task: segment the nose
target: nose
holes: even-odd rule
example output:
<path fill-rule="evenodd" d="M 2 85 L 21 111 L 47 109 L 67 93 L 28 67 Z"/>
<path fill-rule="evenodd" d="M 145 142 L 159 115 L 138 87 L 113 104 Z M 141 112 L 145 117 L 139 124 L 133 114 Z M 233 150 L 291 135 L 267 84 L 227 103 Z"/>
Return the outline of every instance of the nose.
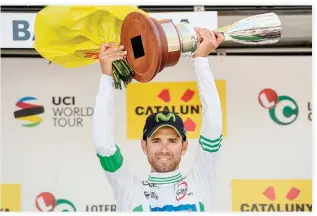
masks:
<path fill-rule="evenodd" d="M 162 145 L 161 151 L 162 153 L 166 153 L 169 152 L 167 143 L 165 141 Z"/>

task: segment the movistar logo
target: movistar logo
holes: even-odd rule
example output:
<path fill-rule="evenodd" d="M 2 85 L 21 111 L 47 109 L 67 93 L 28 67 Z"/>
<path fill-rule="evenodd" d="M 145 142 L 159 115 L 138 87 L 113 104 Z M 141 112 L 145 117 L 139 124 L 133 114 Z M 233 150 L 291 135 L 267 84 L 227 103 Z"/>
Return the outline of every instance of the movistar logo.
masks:
<path fill-rule="evenodd" d="M 169 121 L 172 117 L 172 119 L 175 123 L 176 119 L 176 118 L 174 114 L 172 113 L 167 114 L 169 115 L 165 115 L 162 113 L 158 113 L 155 118 L 157 123 L 158 122 L 161 120 L 164 121 Z"/>

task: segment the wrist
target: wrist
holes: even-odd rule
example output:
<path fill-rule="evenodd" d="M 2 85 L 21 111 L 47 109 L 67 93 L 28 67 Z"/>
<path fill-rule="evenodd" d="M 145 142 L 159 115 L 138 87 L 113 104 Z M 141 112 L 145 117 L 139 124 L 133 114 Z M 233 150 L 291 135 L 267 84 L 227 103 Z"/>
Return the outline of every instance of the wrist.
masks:
<path fill-rule="evenodd" d="M 193 59 L 197 59 L 195 60 L 202 59 L 207 59 L 207 56 L 193 56 Z"/>
<path fill-rule="evenodd" d="M 203 58 L 208 56 L 208 53 L 207 55 L 198 53 L 194 53 L 193 56 L 195 58 Z"/>
<path fill-rule="evenodd" d="M 198 65 L 196 64 L 201 65 L 209 64 L 209 61 L 207 57 L 195 57 L 197 58 L 193 58 L 193 61 L 194 65 Z"/>
<path fill-rule="evenodd" d="M 113 77 L 113 73 L 111 72 L 106 71 L 102 71 L 102 75 L 105 75 Z"/>
<path fill-rule="evenodd" d="M 101 77 L 103 78 L 101 79 L 106 79 L 110 81 L 113 81 L 114 80 L 112 75 L 102 73 Z"/>

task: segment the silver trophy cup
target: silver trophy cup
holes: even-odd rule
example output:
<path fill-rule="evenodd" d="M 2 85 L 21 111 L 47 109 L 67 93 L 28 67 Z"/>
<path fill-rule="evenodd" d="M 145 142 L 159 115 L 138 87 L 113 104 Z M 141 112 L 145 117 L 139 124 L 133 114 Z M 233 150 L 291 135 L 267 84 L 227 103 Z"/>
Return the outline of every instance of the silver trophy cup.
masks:
<path fill-rule="evenodd" d="M 262 44 L 271 44 L 276 43 L 281 39 L 282 29 L 281 22 L 278 16 L 274 13 L 266 13 L 247 17 L 236 22 L 231 25 L 220 27 L 214 31 L 222 32 L 225 38 L 225 41 L 231 41 L 242 44 L 249 44 L 253 45 Z M 169 49 L 173 50 L 174 47 L 180 47 L 182 53 L 194 52 L 197 46 L 197 43 L 199 39 L 194 29 L 194 27 L 187 23 L 180 23 L 175 25 L 177 30 L 172 32 L 173 28 L 166 29 L 163 27 L 169 43 L 168 44 Z M 176 39 L 175 41 L 176 36 L 177 33 L 180 39 L 180 43 Z"/>

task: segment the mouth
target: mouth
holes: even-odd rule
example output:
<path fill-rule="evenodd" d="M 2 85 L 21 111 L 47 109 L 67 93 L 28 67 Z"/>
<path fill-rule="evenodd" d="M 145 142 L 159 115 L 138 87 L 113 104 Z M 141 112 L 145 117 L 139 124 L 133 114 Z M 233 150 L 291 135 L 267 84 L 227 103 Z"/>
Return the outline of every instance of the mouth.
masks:
<path fill-rule="evenodd" d="M 171 159 L 167 157 L 158 157 L 158 160 L 163 161 L 169 161 Z"/>

